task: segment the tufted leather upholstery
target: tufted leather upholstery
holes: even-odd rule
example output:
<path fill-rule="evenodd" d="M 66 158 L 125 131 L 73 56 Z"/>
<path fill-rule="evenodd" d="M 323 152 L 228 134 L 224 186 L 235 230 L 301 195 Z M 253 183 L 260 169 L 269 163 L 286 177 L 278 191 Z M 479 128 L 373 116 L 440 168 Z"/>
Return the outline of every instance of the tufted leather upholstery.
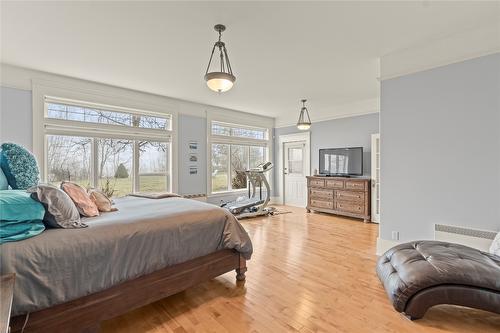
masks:
<path fill-rule="evenodd" d="M 443 289 L 446 293 L 446 286 L 458 286 L 486 292 L 489 302 L 495 302 L 494 306 L 500 313 L 500 257 L 479 251 L 462 245 L 436 241 L 416 241 L 408 243 L 400 244 L 392 248 L 379 258 L 377 266 L 377 273 L 395 309 L 400 312 L 405 312 L 408 302 L 417 294 L 427 289 L 428 297 L 438 297 L 443 294 Z M 470 294 L 467 299 L 456 302 L 456 295 L 445 295 L 446 300 L 455 299 L 454 304 L 485 308 L 470 303 Z M 440 293 L 431 295 L 428 288 L 441 286 Z M 441 302 L 432 299 L 433 304 L 448 303 L 444 298 Z M 450 292 L 457 289 L 450 288 Z M 482 298 L 479 302 L 485 302 Z"/>

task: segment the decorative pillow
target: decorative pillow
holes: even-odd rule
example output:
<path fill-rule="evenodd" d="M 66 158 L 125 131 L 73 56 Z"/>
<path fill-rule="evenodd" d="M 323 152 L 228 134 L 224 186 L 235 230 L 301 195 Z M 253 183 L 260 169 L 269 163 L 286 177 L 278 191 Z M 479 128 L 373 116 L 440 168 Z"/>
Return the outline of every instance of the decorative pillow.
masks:
<path fill-rule="evenodd" d="M 8 182 L 6 177 L 4 173 L 0 167 L 0 190 L 8 190 Z"/>
<path fill-rule="evenodd" d="M 41 203 L 45 208 L 45 214 L 43 220 L 48 227 L 57 228 L 80 228 L 87 227 L 87 224 L 81 222 L 79 213 L 71 198 L 62 190 L 52 185 L 39 184 L 38 186 L 31 187 L 28 191 L 33 199 Z"/>
<path fill-rule="evenodd" d="M 5 222 L 1 224 L 0 233 L 0 244 L 7 242 L 20 241 L 37 235 L 41 233 L 45 230 L 45 226 L 41 220 L 31 220 L 33 221 L 9 222 Z"/>
<path fill-rule="evenodd" d="M 9 190 L 7 191 L 0 191 L 0 244 L 11 241 L 17 241 L 32 237 L 41 233 L 45 228 L 42 221 L 45 211 L 44 207 L 38 202 L 29 197 L 31 196 L 23 190 Z"/>
<path fill-rule="evenodd" d="M 6 191 L 0 191 L 0 221 L 17 221 L 42 220 L 45 213 L 45 209 L 41 204 L 30 197 L 30 194 L 23 190 L 10 190 Z"/>
<path fill-rule="evenodd" d="M 85 189 L 77 184 L 70 182 L 61 182 L 61 188 L 72 200 L 76 206 L 77 209 L 80 214 L 86 217 L 91 217 L 98 216 L 99 212 L 97 207 L 93 201 L 90 198 Z"/>
<path fill-rule="evenodd" d="M 95 203 L 97 207 L 100 212 L 106 212 L 117 211 L 118 209 L 114 207 L 112 207 L 112 201 L 105 195 L 100 191 L 95 189 L 90 189 L 88 192 L 91 200 Z"/>
<path fill-rule="evenodd" d="M 1 145 L 0 160 L 0 166 L 4 172 L 10 186 L 14 189 L 26 189 L 39 183 L 39 171 L 35 157 L 31 153 L 21 146 L 13 143 L 5 143 Z"/>
<path fill-rule="evenodd" d="M 500 256 L 500 231 L 496 236 L 492 243 L 491 247 L 490 248 L 490 253 L 495 255 Z"/>

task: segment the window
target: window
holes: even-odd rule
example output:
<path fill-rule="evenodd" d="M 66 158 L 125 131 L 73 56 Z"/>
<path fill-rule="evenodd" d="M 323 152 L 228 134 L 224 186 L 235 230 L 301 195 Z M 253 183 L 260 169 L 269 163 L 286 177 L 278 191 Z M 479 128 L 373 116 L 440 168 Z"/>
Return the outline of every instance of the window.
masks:
<path fill-rule="evenodd" d="M 223 192 L 246 189 L 248 185 L 247 178 L 245 172 L 247 169 L 256 167 L 267 160 L 268 156 L 268 136 L 269 130 L 264 128 L 258 128 L 212 121 L 210 126 L 211 130 L 210 143 L 211 151 L 211 179 L 210 184 L 212 193 Z"/>
<path fill-rule="evenodd" d="M 155 141 L 142 141 L 138 143 L 139 155 L 139 170 L 138 174 L 139 178 L 139 191 L 144 192 L 157 192 L 164 191 L 171 188 L 169 177 L 169 167 L 170 146 L 168 143 Z"/>
<path fill-rule="evenodd" d="M 171 129 L 171 116 L 169 115 L 159 117 L 104 110 L 80 106 L 52 103 L 48 102 L 46 105 L 48 118 L 67 120 L 89 123 L 106 124 L 122 126 L 156 129 Z"/>
<path fill-rule="evenodd" d="M 302 175 L 303 173 L 303 149 L 301 148 L 288 148 L 288 173 L 291 174 L 298 174 Z"/>
<path fill-rule="evenodd" d="M 59 104 L 51 98 L 45 101 L 46 110 L 44 120 L 46 142 L 45 155 L 46 166 L 45 171 L 47 181 L 54 184 L 67 180 L 75 182 L 84 187 L 95 187 L 114 197 L 120 197 L 136 191 L 147 192 L 171 191 L 171 115 L 154 115 L 147 113 L 142 114 L 138 109 L 131 112 L 128 108 L 121 111 L 117 106 L 110 110 L 93 105 L 89 107 L 85 102 L 71 104 L 64 100 Z"/>
<path fill-rule="evenodd" d="M 267 129 L 262 129 L 247 127 L 239 125 L 236 125 L 218 122 L 212 122 L 212 135 L 217 135 L 234 137 L 241 138 L 247 138 L 261 140 L 267 140 L 267 133 L 268 133 Z"/>
<path fill-rule="evenodd" d="M 59 184 L 62 180 L 68 180 L 79 184 L 86 187 L 92 183 L 91 178 L 91 149 L 92 143 L 91 139 L 84 137 L 78 137 L 51 135 L 47 135 L 47 164 L 48 182 L 55 184 Z"/>
<path fill-rule="evenodd" d="M 228 183 L 228 174 L 229 168 L 228 164 L 229 160 L 229 145 L 223 144 L 212 144 L 212 192 L 220 192 L 229 190 Z"/>

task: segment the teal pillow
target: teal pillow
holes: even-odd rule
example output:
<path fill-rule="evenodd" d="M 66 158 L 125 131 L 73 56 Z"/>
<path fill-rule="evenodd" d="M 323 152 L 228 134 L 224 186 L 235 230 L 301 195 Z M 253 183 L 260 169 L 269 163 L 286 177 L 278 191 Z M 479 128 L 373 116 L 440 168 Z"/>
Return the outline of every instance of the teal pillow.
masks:
<path fill-rule="evenodd" d="M 1 145 L 0 160 L 0 166 L 6 176 L 8 183 L 12 189 L 28 189 L 29 187 L 37 185 L 39 181 L 39 171 L 35 157 L 27 150 L 22 146 L 12 143 L 5 143 Z"/>
<path fill-rule="evenodd" d="M 8 242 L 18 241 L 26 239 L 37 235 L 41 233 L 46 229 L 42 221 L 38 220 L 32 221 L 25 221 L 14 223 L 14 222 L 3 224 L 0 229 L 0 244 Z"/>
<path fill-rule="evenodd" d="M 0 190 L 8 190 L 8 182 L 6 177 L 4 173 L 0 167 Z"/>
<path fill-rule="evenodd" d="M 30 194 L 23 190 L 6 190 L 0 192 L 0 244 L 12 241 L 17 241 L 32 237 L 43 232 L 45 228 L 42 220 L 45 214 L 45 210 L 42 204 L 31 198 Z"/>
<path fill-rule="evenodd" d="M 0 191 L 0 226 L 5 223 L 10 222 L 16 222 L 36 220 L 43 220 L 45 210 L 42 204 L 31 198 L 30 194 L 23 190 L 7 190 L 5 191 Z"/>

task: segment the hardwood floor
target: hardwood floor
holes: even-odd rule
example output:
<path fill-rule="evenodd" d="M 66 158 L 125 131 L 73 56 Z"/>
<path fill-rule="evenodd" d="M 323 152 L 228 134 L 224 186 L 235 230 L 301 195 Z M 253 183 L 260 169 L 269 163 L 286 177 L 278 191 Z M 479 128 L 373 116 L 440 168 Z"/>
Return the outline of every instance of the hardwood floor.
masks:
<path fill-rule="evenodd" d="M 285 207 L 293 213 L 241 221 L 251 236 L 254 246 L 254 256 L 248 263 L 247 279 L 245 285 L 236 285 L 235 273 L 229 273 L 211 281 L 104 323 L 102 327 L 102 332 L 176 332 L 305 332 L 465 332 L 500 332 L 500 316 L 482 311 L 452 306 L 439 306 L 432 308 L 422 320 L 411 322 L 393 310 L 375 273 L 375 250 L 378 225 L 322 214 L 307 214 L 304 209 Z"/>

